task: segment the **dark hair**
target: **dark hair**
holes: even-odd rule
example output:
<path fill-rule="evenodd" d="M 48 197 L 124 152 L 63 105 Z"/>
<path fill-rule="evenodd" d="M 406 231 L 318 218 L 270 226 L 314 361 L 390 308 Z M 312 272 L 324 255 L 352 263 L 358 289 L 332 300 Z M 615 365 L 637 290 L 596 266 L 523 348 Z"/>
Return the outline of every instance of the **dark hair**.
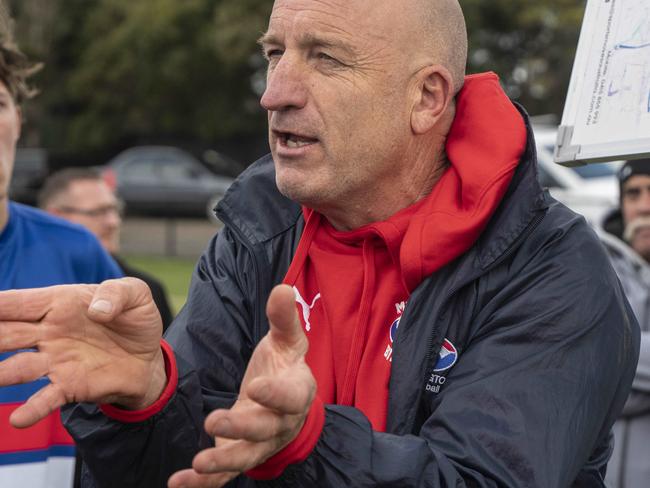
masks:
<path fill-rule="evenodd" d="M 13 21 L 4 2 L 0 2 L 0 79 L 4 84 L 11 95 L 15 103 L 19 105 L 25 100 L 31 98 L 37 94 L 37 90 L 30 88 L 27 83 L 27 79 L 42 68 L 42 63 L 36 63 L 29 60 L 21 51 L 14 41 L 13 34 Z"/>
<path fill-rule="evenodd" d="M 633 176 L 638 175 L 643 175 L 650 176 L 650 158 L 643 158 L 645 159 L 631 160 L 627 161 L 620 169 L 618 173 L 619 187 L 620 192 L 619 195 L 621 203 L 623 198 L 623 187 L 626 181 Z"/>
<path fill-rule="evenodd" d="M 73 182 L 85 180 L 100 181 L 104 181 L 102 175 L 97 169 L 84 167 L 72 167 L 59 170 L 48 177 L 38 195 L 37 201 L 40 208 L 45 208 L 58 196 L 68 191 L 69 187 Z"/>

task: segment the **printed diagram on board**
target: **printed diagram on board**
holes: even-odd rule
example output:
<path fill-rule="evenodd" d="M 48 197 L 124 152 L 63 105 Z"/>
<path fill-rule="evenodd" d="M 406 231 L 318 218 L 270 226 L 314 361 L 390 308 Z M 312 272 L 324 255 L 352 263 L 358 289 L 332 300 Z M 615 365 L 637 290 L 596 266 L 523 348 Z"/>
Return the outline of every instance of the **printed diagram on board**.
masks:
<path fill-rule="evenodd" d="M 645 0 L 640 0 L 636 2 L 627 2 L 618 23 L 613 45 L 610 54 L 611 73 L 607 93 L 608 98 L 617 103 L 608 103 L 609 108 L 616 109 L 619 113 L 636 114 L 634 122 L 640 123 L 642 118 L 650 116 L 650 4 Z"/>

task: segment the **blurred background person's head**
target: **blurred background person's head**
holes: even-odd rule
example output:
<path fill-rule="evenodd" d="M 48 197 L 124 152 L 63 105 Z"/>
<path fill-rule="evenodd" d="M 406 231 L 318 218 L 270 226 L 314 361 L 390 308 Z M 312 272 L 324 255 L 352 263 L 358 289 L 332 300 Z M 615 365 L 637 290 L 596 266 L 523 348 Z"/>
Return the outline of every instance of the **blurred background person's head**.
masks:
<path fill-rule="evenodd" d="M 109 253 L 114 254 L 119 252 L 122 204 L 102 177 L 99 171 L 91 168 L 66 168 L 51 175 L 46 181 L 39 195 L 38 203 L 41 208 L 48 212 L 84 226 L 94 234 Z"/>
<path fill-rule="evenodd" d="M 623 221 L 623 236 L 625 240 L 641 257 L 650 262 L 650 159 L 641 159 L 627 162 L 621 169 L 619 174 L 620 182 L 621 213 Z"/>
<path fill-rule="evenodd" d="M 33 96 L 35 92 L 28 87 L 27 78 L 41 67 L 40 65 L 30 62 L 13 41 L 12 22 L 3 3 L 0 3 L 0 230 L 4 228 L 8 218 L 8 189 L 14 165 L 16 144 L 20 136 L 22 119 L 20 105 L 24 100 Z"/>

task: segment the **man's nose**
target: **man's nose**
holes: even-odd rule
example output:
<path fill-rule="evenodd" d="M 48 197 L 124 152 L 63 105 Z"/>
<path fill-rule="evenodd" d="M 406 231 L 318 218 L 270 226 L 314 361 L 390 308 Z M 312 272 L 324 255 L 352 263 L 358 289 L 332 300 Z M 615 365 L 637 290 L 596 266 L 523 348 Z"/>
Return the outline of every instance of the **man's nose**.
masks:
<path fill-rule="evenodd" d="M 639 199 L 638 206 L 639 211 L 645 215 L 650 215 L 650 187 L 644 189 L 641 193 L 641 195 Z"/>
<path fill-rule="evenodd" d="M 117 211 L 110 211 L 105 215 L 105 219 L 104 220 L 105 224 L 111 227 L 112 228 L 117 228 L 121 226 L 122 220 L 120 213 Z"/>
<path fill-rule="evenodd" d="M 269 72 L 267 76 L 267 85 L 260 101 L 261 106 L 268 111 L 280 111 L 293 108 L 296 109 L 302 108 L 306 105 L 307 95 L 306 76 L 305 67 L 300 64 L 298 60 L 292 59 L 286 52 L 273 68 Z"/>

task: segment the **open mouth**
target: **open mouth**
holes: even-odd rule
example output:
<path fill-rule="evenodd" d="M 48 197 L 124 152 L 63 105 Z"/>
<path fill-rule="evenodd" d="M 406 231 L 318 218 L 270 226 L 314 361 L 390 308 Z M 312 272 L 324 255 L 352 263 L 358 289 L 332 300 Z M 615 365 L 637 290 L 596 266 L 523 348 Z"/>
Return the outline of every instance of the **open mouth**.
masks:
<path fill-rule="evenodd" d="M 314 144 L 319 141 L 316 139 L 307 137 L 288 132 L 277 132 L 277 135 L 282 145 L 288 148 L 299 148 Z"/>

